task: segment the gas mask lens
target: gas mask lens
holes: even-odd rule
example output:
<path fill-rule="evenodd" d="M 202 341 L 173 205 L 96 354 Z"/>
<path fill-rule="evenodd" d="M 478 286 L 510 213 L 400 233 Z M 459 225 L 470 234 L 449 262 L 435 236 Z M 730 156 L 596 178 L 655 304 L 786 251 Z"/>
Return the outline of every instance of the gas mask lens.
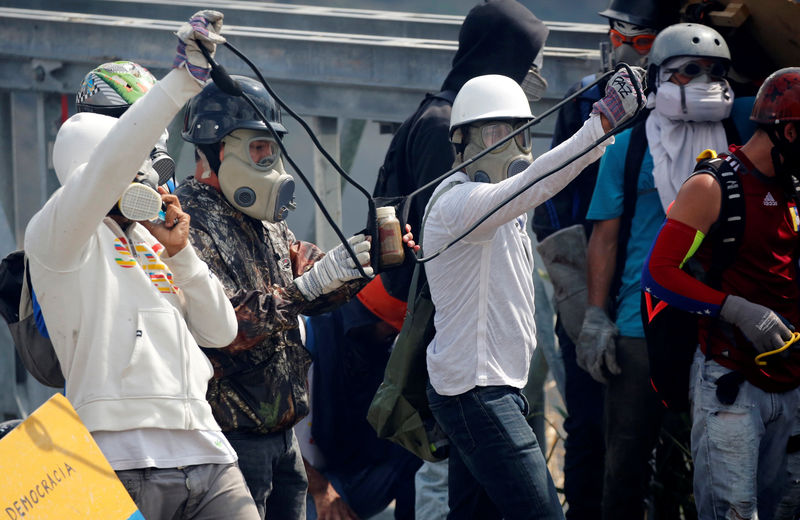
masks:
<path fill-rule="evenodd" d="M 487 148 L 502 140 L 514 131 L 524 125 L 526 122 L 520 122 L 514 125 L 508 122 L 494 122 L 485 124 L 480 127 L 481 133 L 481 139 L 484 147 Z M 531 140 L 530 129 L 528 128 L 516 135 L 514 139 L 522 152 L 528 154 L 531 150 Z M 492 153 L 498 153 L 503 151 L 508 145 L 509 141 L 491 152 Z"/>
<path fill-rule="evenodd" d="M 280 155 L 280 150 L 276 142 L 270 139 L 259 137 L 255 137 L 249 141 L 248 147 L 250 159 L 254 167 L 260 170 L 267 170 L 273 167 Z"/>

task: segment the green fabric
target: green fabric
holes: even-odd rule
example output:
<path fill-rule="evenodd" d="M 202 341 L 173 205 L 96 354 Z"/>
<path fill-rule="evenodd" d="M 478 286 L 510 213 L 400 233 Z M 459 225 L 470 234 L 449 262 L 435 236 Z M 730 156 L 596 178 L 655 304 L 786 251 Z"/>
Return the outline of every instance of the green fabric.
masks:
<path fill-rule="evenodd" d="M 426 348 L 435 335 L 434 318 L 435 310 L 427 281 L 424 276 L 422 264 L 416 263 L 410 286 L 408 310 L 401 330 L 398 336 L 386 367 L 384 378 L 373 399 L 366 418 L 376 431 L 379 437 L 387 439 L 400 445 L 422 459 L 435 462 L 446 458 L 446 450 L 441 448 L 445 438 L 436 424 L 428 405 L 426 390 L 428 379 L 426 360 Z M 429 210 L 442 195 L 461 182 L 453 182 L 437 193 L 428 205 Z M 422 223 L 422 230 L 427 219 L 427 211 Z M 419 243 L 423 242 L 421 229 Z"/>

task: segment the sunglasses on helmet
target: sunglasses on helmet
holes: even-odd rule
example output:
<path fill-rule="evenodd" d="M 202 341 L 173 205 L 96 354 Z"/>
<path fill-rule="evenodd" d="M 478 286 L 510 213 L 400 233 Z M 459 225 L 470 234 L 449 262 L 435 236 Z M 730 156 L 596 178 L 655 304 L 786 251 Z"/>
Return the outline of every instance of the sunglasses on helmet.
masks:
<path fill-rule="evenodd" d="M 703 74 L 707 74 L 711 78 L 717 80 L 721 79 L 726 75 L 728 67 L 723 62 L 717 61 L 713 61 L 709 63 L 704 63 L 697 61 L 690 61 L 678 67 L 665 69 L 669 73 L 676 73 L 690 78 L 694 78 Z"/>
<path fill-rule="evenodd" d="M 656 37 L 654 34 L 643 34 L 632 36 L 627 36 L 614 29 L 609 29 L 609 37 L 613 47 L 617 48 L 625 43 L 629 43 L 635 50 L 641 54 L 645 54 L 649 52 Z"/>

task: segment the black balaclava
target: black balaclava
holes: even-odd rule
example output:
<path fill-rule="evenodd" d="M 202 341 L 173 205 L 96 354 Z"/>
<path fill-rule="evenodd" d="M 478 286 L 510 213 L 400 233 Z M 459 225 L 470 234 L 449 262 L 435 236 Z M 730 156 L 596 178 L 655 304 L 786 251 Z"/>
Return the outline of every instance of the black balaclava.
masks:
<path fill-rule="evenodd" d="M 499 74 L 507 76 L 521 83 L 531 66 L 532 62 L 544 45 L 549 29 L 524 6 L 515 0 L 488 0 L 470 10 L 463 23 L 459 35 L 459 46 L 452 63 L 452 68 L 440 89 L 457 91 L 471 78 L 487 74 Z"/>

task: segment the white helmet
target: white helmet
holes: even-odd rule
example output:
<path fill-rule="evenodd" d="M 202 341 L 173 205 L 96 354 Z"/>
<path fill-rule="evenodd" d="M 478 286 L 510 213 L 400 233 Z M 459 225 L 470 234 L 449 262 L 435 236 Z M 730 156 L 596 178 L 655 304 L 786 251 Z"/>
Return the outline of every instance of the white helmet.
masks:
<path fill-rule="evenodd" d="M 80 166 L 88 161 L 92 153 L 97 146 L 109 133 L 118 120 L 117 118 L 92 112 L 82 112 L 74 115 L 62 124 L 58 132 L 53 149 L 53 162 L 57 177 L 61 184 L 64 185 L 69 176 Z"/>
<path fill-rule="evenodd" d="M 532 119 L 533 117 L 527 97 L 519 84 L 507 76 L 493 74 L 475 77 L 466 82 L 460 90 L 453 103 L 450 124 L 450 135 L 459 126 L 482 120 L 513 119 Z"/>
<path fill-rule="evenodd" d="M 450 136 L 460 158 L 457 162 L 468 160 L 513 132 L 513 130 L 533 118 L 528 99 L 520 85 L 511 78 L 500 75 L 485 75 L 473 78 L 466 82 L 454 100 L 451 113 Z M 532 161 L 531 149 L 530 130 L 526 129 L 504 145 L 499 145 L 490 153 L 466 166 L 464 170 L 473 182 L 499 182 L 526 169 Z"/>

